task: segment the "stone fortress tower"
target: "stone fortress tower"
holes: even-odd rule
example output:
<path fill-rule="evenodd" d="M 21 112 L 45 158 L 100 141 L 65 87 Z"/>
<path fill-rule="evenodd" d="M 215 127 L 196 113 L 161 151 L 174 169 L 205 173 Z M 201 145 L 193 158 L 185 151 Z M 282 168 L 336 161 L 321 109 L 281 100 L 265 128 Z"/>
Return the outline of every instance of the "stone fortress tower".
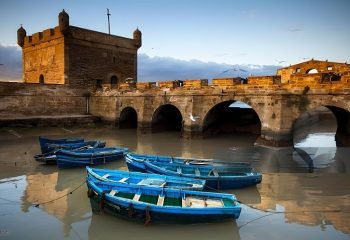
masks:
<path fill-rule="evenodd" d="M 69 25 L 69 16 L 64 10 L 58 14 L 58 26 L 36 33 L 31 36 L 27 36 L 25 29 L 21 26 L 17 32 L 17 44 L 22 47 L 23 79 L 25 83 L 56 84 L 68 84 L 73 87 L 91 87 L 106 84 L 116 85 L 127 81 L 137 82 L 137 50 L 142 46 L 142 34 L 138 28 L 133 32 L 133 39 L 122 37 L 94 31 Z"/>

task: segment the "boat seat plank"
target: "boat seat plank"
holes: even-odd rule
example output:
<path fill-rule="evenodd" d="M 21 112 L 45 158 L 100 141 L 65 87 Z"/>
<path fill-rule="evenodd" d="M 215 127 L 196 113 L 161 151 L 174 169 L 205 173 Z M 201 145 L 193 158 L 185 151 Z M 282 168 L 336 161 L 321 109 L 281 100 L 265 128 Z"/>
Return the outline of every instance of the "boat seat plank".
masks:
<path fill-rule="evenodd" d="M 114 190 L 111 190 L 109 194 L 109 195 L 114 196 L 115 196 L 115 193 L 116 195 L 118 191 Z"/>
<path fill-rule="evenodd" d="M 206 199 L 206 201 L 205 202 L 207 207 L 223 207 L 224 205 L 224 204 L 221 199 Z"/>
<path fill-rule="evenodd" d="M 159 196 L 158 198 L 157 205 L 159 206 L 163 206 L 164 202 L 164 196 Z"/>
<path fill-rule="evenodd" d="M 137 193 L 139 194 L 135 194 L 133 198 L 133 201 L 139 201 L 139 200 L 141 196 L 141 194 Z"/>
<path fill-rule="evenodd" d="M 196 197 L 192 197 L 192 196 L 190 197 L 186 197 L 186 205 L 187 207 L 196 208 L 202 208 L 206 207 L 206 204 L 204 199 Z"/>
<path fill-rule="evenodd" d="M 107 173 L 108 174 L 103 175 L 102 178 L 107 178 L 111 175 Z"/>
<path fill-rule="evenodd" d="M 126 177 L 124 178 L 123 178 L 120 180 L 118 181 L 122 183 L 126 182 L 126 180 L 130 179 Z"/>
<path fill-rule="evenodd" d="M 182 198 L 182 207 L 188 207 L 187 203 L 186 198 Z"/>
<path fill-rule="evenodd" d="M 198 168 L 196 168 L 195 171 L 195 176 L 200 176 L 200 172 Z"/>
<path fill-rule="evenodd" d="M 180 174 L 182 173 L 182 171 L 181 167 L 177 167 L 177 173 Z"/>

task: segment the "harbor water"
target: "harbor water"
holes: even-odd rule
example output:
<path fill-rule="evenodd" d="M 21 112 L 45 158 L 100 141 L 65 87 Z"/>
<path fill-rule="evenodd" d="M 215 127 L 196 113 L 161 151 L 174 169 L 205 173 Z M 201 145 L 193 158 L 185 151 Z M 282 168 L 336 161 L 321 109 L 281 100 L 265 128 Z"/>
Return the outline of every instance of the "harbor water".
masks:
<path fill-rule="evenodd" d="M 113 128 L 101 127 L 84 129 L 80 128 L 0 128 L 0 239 L 169 239 L 281 239 L 333 239 L 350 239 L 350 148 L 336 147 L 334 140 L 334 126 L 329 126 L 325 129 L 308 126 L 295 135 L 295 147 L 275 148 L 254 145 L 256 135 L 240 134 L 222 135 L 206 139 L 185 139 L 180 137 L 178 132 L 167 132 L 151 134 L 141 134 L 135 129 L 118 130 Z M 59 169 L 54 165 L 43 165 L 33 160 L 33 155 L 40 153 L 38 135 L 54 138 L 65 137 L 81 137 L 91 140 L 105 140 L 108 146 L 119 146 L 128 147 L 131 152 L 189 157 L 218 159 L 226 161 L 249 161 L 256 170 L 263 172 L 263 179 L 261 183 L 253 187 L 225 191 L 236 195 L 242 203 L 242 211 L 239 219 L 197 224 L 152 224 L 146 225 L 117 218 L 101 213 L 92 213 L 85 182 L 85 168 L 67 169 Z M 127 169 L 125 161 L 121 161 L 101 166 L 108 169 Z"/>

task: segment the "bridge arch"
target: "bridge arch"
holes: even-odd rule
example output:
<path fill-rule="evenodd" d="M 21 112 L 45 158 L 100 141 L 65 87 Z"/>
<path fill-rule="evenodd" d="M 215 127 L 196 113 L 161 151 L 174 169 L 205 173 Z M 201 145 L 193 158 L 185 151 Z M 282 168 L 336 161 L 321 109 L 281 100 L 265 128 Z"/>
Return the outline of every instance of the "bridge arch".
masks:
<path fill-rule="evenodd" d="M 120 129 L 133 128 L 137 128 L 138 117 L 137 114 L 136 110 L 132 107 L 126 107 L 120 112 L 119 123 L 119 127 Z"/>
<path fill-rule="evenodd" d="M 160 106 L 154 111 L 152 118 L 152 122 L 151 129 L 152 127 L 152 132 L 173 131 L 182 131 L 183 125 L 183 118 L 181 113 L 179 109 L 175 106 L 171 104 L 164 104 Z"/>
<path fill-rule="evenodd" d="M 238 132 L 251 133 L 256 134 L 260 136 L 261 130 L 261 122 L 259 117 L 257 113 L 251 106 L 240 101 L 230 100 L 226 100 L 221 102 L 220 102 L 210 108 L 205 115 L 202 125 L 202 132 L 203 136 L 211 136 L 223 133 L 229 133 Z"/>
<path fill-rule="evenodd" d="M 334 133 L 334 139 L 337 146 L 350 146 L 350 111 L 345 104 L 341 104 L 328 102 L 327 104 L 315 106 L 311 106 L 297 116 L 296 117 L 293 122 L 292 129 L 293 140 L 294 144 L 299 141 L 301 137 L 306 137 L 305 135 L 313 133 L 320 133 L 327 130 L 329 135 L 330 133 Z M 298 130 L 302 127 L 306 128 L 302 131 L 304 131 L 304 136 L 300 135 L 298 137 Z M 316 129 L 312 129 L 314 121 L 318 123 L 319 130 L 316 132 Z M 333 129 L 330 125 L 334 125 Z"/>

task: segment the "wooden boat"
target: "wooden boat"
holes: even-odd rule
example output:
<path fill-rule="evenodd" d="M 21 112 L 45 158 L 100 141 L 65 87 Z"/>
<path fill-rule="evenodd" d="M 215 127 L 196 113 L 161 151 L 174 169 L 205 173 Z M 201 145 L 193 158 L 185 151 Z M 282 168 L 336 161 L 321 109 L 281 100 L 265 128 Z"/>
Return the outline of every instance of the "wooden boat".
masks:
<path fill-rule="evenodd" d="M 56 164 L 57 158 L 56 159 L 56 154 L 54 153 L 48 152 L 50 153 L 39 154 L 34 156 L 34 159 L 39 162 L 47 164 Z"/>
<path fill-rule="evenodd" d="M 197 190 L 199 191 L 203 190 L 205 184 L 205 180 L 196 179 L 173 176 L 167 176 L 156 174 L 151 174 L 118 170 L 101 169 L 86 167 L 87 176 L 101 181 L 105 181 L 117 184 L 127 184 L 146 185 L 158 187 L 173 188 L 193 190 Z"/>
<path fill-rule="evenodd" d="M 78 149 L 74 150 L 65 150 L 61 149 L 56 152 L 57 162 L 57 166 L 60 168 L 78 167 L 82 166 L 102 164 L 118 160 L 123 158 L 124 154 L 128 151 L 128 148 L 112 147 L 114 148 L 95 148 L 79 150 Z"/>
<path fill-rule="evenodd" d="M 49 149 L 47 148 L 47 144 L 56 144 L 71 143 L 75 143 L 84 142 L 84 139 L 78 138 L 70 138 L 52 139 L 46 138 L 39 136 L 39 141 L 42 154 L 49 152 Z"/>
<path fill-rule="evenodd" d="M 93 212 L 100 211 L 133 220 L 140 220 L 146 223 L 153 222 L 161 222 L 190 223 L 201 222 L 218 221 L 229 218 L 237 219 L 241 211 L 241 207 L 234 195 L 225 193 L 206 192 L 166 188 L 154 187 L 145 185 L 125 184 L 115 184 L 110 182 L 95 180 L 97 179 L 87 177 L 88 194 Z"/>
<path fill-rule="evenodd" d="M 60 149 L 64 149 L 68 150 L 77 149 L 96 148 L 104 148 L 106 144 L 106 142 L 104 141 L 83 141 L 85 142 L 69 143 L 56 143 L 46 144 L 46 147 L 49 152 L 54 152 Z"/>
<path fill-rule="evenodd" d="M 168 162 L 183 163 L 191 165 L 205 165 L 222 166 L 226 166 L 239 167 L 246 168 L 247 171 L 251 171 L 252 169 L 249 163 L 245 162 L 228 162 L 211 159 L 186 158 L 180 157 L 174 157 L 162 155 L 139 154 L 133 153 L 129 153 L 125 155 L 125 159 L 129 170 L 133 171 L 146 172 L 144 161 L 157 162 Z"/>
<path fill-rule="evenodd" d="M 219 190 L 224 189 L 228 189 L 245 187 L 257 184 L 261 182 L 262 178 L 262 174 L 254 171 L 246 171 L 246 168 L 227 166 L 199 165 L 191 165 L 180 163 L 155 162 L 145 161 L 144 164 L 147 172 L 174 176 L 189 177 L 206 180 L 206 184 L 205 187 L 209 189 L 215 189 Z"/>
<path fill-rule="evenodd" d="M 35 155 L 34 158 L 36 161 L 47 164 L 56 164 L 57 160 L 56 153 L 58 150 L 63 149 L 69 150 L 78 149 L 83 150 L 81 149 L 96 148 L 101 148 L 105 147 L 106 142 L 102 141 L 87 141 L 85 142 L 72 143 L 52 144 L 46 144 L 47 148 L 49 152 L 42 154 Z"/>

